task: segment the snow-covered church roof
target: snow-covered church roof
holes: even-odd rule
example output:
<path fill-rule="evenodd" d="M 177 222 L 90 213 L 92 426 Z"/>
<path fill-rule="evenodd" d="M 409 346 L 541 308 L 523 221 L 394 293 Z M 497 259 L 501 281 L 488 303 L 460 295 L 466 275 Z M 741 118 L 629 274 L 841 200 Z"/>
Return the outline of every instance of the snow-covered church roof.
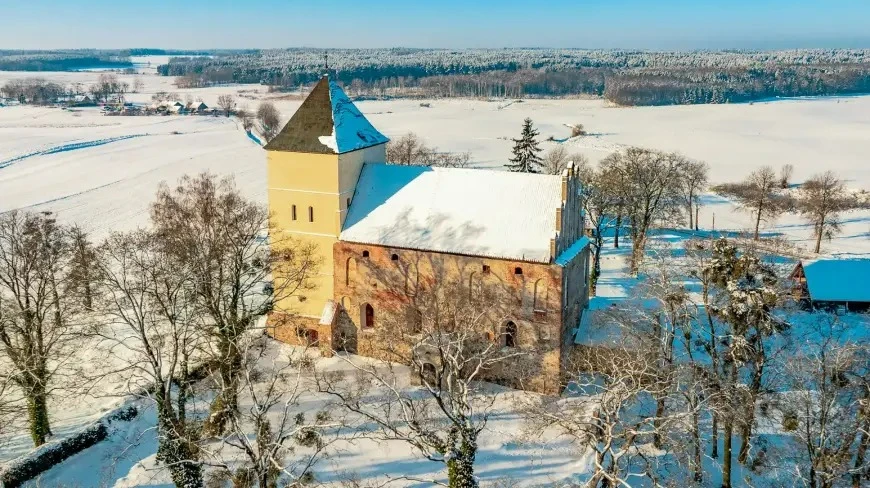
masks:
<path fill-rule="evenodd" d="M 375 129 L 337 84 L 325 75 L 316 85 L 306 99 L 277 136 L 266 145 L 265 149 L 269 150 L 326 154 L 340 154 L 370 147 L 388 142 L 388 138 Z"/>
<path fill-rule="evenodd" d="M 831 259 L 805 260 L 801 262 L 804 272 L 810 297 L 814 301 L 851 302 L 870 302 L 870 264 L 870 258 L 862 259 Z"/>
<path fill-rule="evenodd" d="M 550 241 L 556 234 L 556 213 L 561 204 L 561 180 L 560 176 L 538 175 L 487 170 L 377 164 L 366 164 L 362 170 L 340 238 L 345 241 L 394 247 L 545 263 L 551 262 Z"/>

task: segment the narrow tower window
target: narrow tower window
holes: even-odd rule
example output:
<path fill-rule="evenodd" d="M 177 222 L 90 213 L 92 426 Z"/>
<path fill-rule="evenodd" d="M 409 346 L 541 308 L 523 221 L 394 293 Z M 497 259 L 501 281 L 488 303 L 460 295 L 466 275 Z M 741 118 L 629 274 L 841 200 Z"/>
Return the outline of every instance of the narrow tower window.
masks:
<path fill-rule="evenodd" d="M 291 208 L 292 220 L 297 220 L 297 216 L 296 205 L 292 205 Z"/>
<path fill-rule="evenodd" d="M 308 214 L 309 222 L 314 222 L 314 218 L 313 207 L 309 206 L 308 210 Z"/>

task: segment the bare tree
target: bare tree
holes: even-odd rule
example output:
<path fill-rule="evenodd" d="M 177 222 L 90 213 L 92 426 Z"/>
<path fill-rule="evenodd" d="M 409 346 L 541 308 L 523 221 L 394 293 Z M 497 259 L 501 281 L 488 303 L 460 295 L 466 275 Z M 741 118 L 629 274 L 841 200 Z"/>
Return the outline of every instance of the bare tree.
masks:
<path fill-rule="evenodd" d="M 797 456 L 801 474 L 806 485 L 813 488 L 832 488 L 851 478 L 853 488 L 865 486 L 870 469 L 870 461 L 866 456 L 870 432 L 870 419 L 867 414 L 870 403 L 870 359 L 865 346 L 848 339 L 848 328 L 833 316 L 819 315 L 812 325 L 813 340 L 802 344 L 787 363 L 785 374 L 790 391 L 775 411 L 784 430 L 797 438 L 803 449 L 805 457 Z"/>
<path fill-rule="evenodd" d="M 141 92 L 144 88 L 144 82 L 138 76 L 133 78 L 132 91 L 133 93 L 137 93 Z"/>
<path fill-rule="evenodd" d="M 583 205 L 586 218 L 592 229 L 592 237 L 593 263 L 590 279 L 590 285 L 593 295 L 595 292 L 596 284 L 601 272 L 601 250 L 603 246 L 603 234 L 606 229 L 613 225 L 615 211 L 620 198 L 615 182 L 605 170 L 598 170 L 582 162 L 578 172 L 581 179 L 581 190 L 583 194 Z"/>
<path fill-rule="evenodd" d="M 619 207 L 629 221 L 630 236 L 633 244 L 631 263 L 631 272 L 636 275 L 643 259 L 649 230 L 655 225 L 664 222 L 675 222 L 680 220 L 679 210 L 680 204 L 678 188 L 680 170 L 679 157 L 675 154 L 632 147 L 621 152 L 612 154 L 601 162 L 602 169 L 616 176 L 614 180 L 619 186 L 618 190 L 622 196 Z"/>
<path fill-rule="evenodd" d="M 794 166 L 791 164 L 784 164 L 780 170 L 780 186 L 782 189 L 786 189 L 789 187 L 791 179 L 794 173 Z"/>
<path fill-rule="evenodd" d="M 262 102 L 259 106 L 256 113 L 256 118 L 259 124 L 260 131 L 267 143 L 270 141 L 280 132 L 280 114 L 276 107 L 270 102 Z"/>
<path fill-rule="evenodd" d="M 807 221 L 813 225 L 815 241 L 814 253 L 820 253 L 821 243 L 823 237 L 829 239 L 840 232 L 841 226 L 839 213 L 859 208 L 859 202 L 846 191 L 844 182 L 830 171 L 812 177 L 802 185 L 798 191 L 797 208 Z"/>
<path fill-rule="evenodd" d="M 516 332 L 498 330 L 504 316 L 504 299 L 497 290 L 481 284 L 477 291 L 470 293 L 467 285 L 453 280 L 424 279 L 425 285 L 415 288 L 412 298 L 400 299 L 383 320 L 384 325 L 375 330 L 380 354 L 390 362 L 381 364 L 340 355 L 354 374 L 319 372 L 317 376 L 320 390 L 333 396 L 341 406 L 359 419 L 361 435 L 383 440 L 403 441 L 430 461 L 442 464 L 447 468 L 447 483 L 431 479 L 426 482 L 453 487 L 478 487 L 478 482 L 474 474 L 478 437 L 486 425 L 499 393 L 482 382 L 489 378 L 513 378 L 519 382 L 526 352 L 513 346 L 514 337 L 505 342 L 502 335 Z M 409 364 L 412 376 L 420 380 L 421 388 L 409 388 L 402 379 L 404 375 L 395 363 Z"/>
<path fill-rule="evenodd" d="M 680 164 L 678 188 L 687 210 L 689 228 L 698 230 L 699 223 L 697 221 L 697 217 L 699 213 L 700 201 L 700 194 L 707 188 L 709 168 L 705 162 L 692 160 L 679 155 L 679 164 Z"/>
<path fill-rule="evenodd" d="M 542 169 L 545 174 L 556 175 L 560 175 L 566 169 L 569 162 L 573 162 L 577 165 L 583 165 L 588 164 L 588 159 L 581 154 L 569 154 L 565 146 L 560 144 L 545 153 L 542 164 Z"/>
<path fill-rule="evenodd" d="M 191 391 L 191 370 L 204 337 L 197 316 L 194 298 L 195 279 L 190 266 L 180 262 L 163 247 L 155 234 L 142 230 L 124 234 L 113 234 L 99 247 L 97 265 L 98 280 L 97 308 L 106 321 L 91 330 L 109 354 L 125 360 L 117 369 L 103 374 L 120 376 L 130 385 L 131 393 L 147 397 L 154 403 L 157 413 L 158 450 L 156 458 L 167 466 L 176 487 L 202 487 L 202 469 L 199 459 L 198 437 L 188 411 Z"/>
<path fill-rule="evenodd" d="M 230 430 L 220 438 L 224 445 L 244 454 L 246 462 L 240 469 L 254 482 L 250 485 L 265 488 L 273 487 L 280 481 L 282 486 L 294 488 L 309 485 L 314 478 L 314 468 L 327 449 L 342 430 L 342 423 L 331 418 L 328 410 L 306 411 L 303 396 L 315 386 L 309 383 L 314 366 L 313 360 L 303 351 L 276 356 L 263 336 L 256 337 L 248 336 L 250 342 L 247 346 L 242 366 L 241 379 L 244 406 L 230 417 Z M 222 450 L 212 455 L 220 460 L 234 453 Z M 224 463 L 222 467 L 229 471 L 229 464 Z"/>
<path fill-rule="evenodd" d="M 643 348 L 624 337 L 615 346 L 584 348 L 574 355 L 568 369 L 569 383 L 567 397 L 562 399 L 542 397 L 528 403 L 523 409 L 528 434 L 538 436 L 552 429 L 571 440 L 577 447 L 594 453 L 592 475 L 583 485 L 590 488 L 637 486 L 644 477 L 652 480 L 655 486 L 666 486 L 656 483 L 658 475 L 654 459 L 648 459 L 643 453 L 643 446 L 652 447 L 656 437 L 664 437 L 669 430 L 682 423 L 692 412 L 687 410 L 675 411 L 660 416 L 644 405 L 655 404 L 655 398 L 667 398 L 672 394 L 676 371 L 662 372 L 654 358 L 647 357 Z"/>
<path fill-rule="evenodd" d="M 225 112 L 225 116 L 229 117 L 235 108 L 237 104 L 236 100 L 234 96 L 230 94 L 219 95 L 217 102 L 218 106 Z"/>
<path fill-rule="evenodd" d="M 773 169 L 767 165 L 753 172 L 742 183 L 719 185 L 713 189 L 719 194 L 734 199 L 740 207 L 745 210 L 751 212 L 755 220 L 753 238 L 758 241 L 761 223 L 774 220 L 781 214 L 789 208 L 791 204 L 790 199 L 780 192 L 780 183 Z"/>
<path fill-rule="evenodd" d="M 216 434 L 225 430 L 230 413 L 237 411 L 237 398 L 243 353 L 239 343 L 256 325 L 258 319 L 274 309 L 292 317 L 294 311 L 285 308 L 289 297 L 304 293 L 312 288 L 310 277 L 316 273 L 320 265 L 314 246 L 301 244 L 272 229 L 268 209 L 241 196 L 231 177 L 220 180 L 215 176 L 205 173 L 195 177 L 184 176 L 174 190 L 164 183 L 158 190 L 157 197 L 151 208 L 151 215 L 156 234 L 169 253 L 185 266 L 190 268 L 196 278 L 195 294 L 202 320 L 201 326 L 209 338 L 211 361 L 216 365 L 219 394 L 212 405 L 207 432 Z"/>
<path fill-rule="evenodd" d="M 246 132 L 250 132 L 252 130 L 255 121 L 254 116 L 248 109 L 247 106 L 243 106 L 243 107 L 236 111 L 236 116 L 241 123 L 243 128 Z"/>
<path fill-rule="evenodd" d="M 410 132 L 397 139 L 389 141 L 386 148 L 387 154 L 387 160 L 390 164 L 403 165 L 418 165 L 422 160 L 426 158 L 426 154 L 429 150 L 418 136 L 414 132 Z"/>
<path fill-rule="evenodd" d="M 470 166 L 470 153 L 463 153 L 441 152 L 436 148 L 426 146 L 424 141 L 413 132 L 409 132 L 398 139 L 387 143 L 387 160 L 390 164 L 405 165 L 437 166 L 446 167 L 465 168 Z"/>
<path fill-rule="evenodd" d="M 82 311 L 79 300 L 71 286 L 71 263 L 73 252 L 69 229 L 59 225 L 49 213 L 40 214 L 12 211 L 0 216 L 0 345 L 12 368 L 11 380 L 26 398 L 31 436 L 36 447 L 43 444 L 51 434 L 48 400 L 56 386 L 55 381 L 59 371 L 70 356 L 70 350 L 78 333 Z"/>

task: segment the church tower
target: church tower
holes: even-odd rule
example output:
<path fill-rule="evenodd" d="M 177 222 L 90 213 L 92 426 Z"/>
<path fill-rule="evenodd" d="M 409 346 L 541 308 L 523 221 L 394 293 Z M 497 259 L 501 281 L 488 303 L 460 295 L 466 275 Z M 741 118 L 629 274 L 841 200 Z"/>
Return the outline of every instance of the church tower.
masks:
<path fill-rule="evenodd" d="M 337 84 L 324 75 L 280 133 L 265 146 L 267 153 L 267 177 L 269 206 L 277 230 L 297 240 L 316 245 L 321 262 L 315 281 L 316 287 L 305 296 L 286 299 L 289 303 L 277 303 L 276 308 L 292 311 L 308 318 L 320 318 L 333 297 L 333 245 L 337 242 L 355 191 L 355 187 L 364 163 L 385 163 L 385 145 L 389 140 L 373 127 Z"/>

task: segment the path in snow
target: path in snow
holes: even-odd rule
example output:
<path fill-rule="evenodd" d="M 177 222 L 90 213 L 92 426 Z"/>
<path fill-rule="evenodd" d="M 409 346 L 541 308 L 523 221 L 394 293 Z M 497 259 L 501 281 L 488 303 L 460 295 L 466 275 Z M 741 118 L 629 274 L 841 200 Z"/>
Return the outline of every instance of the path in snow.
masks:
<path fill-rule="evenodd" d="M 43 155 L 47 155 L 99 146 L 133 138 L 146 136 L 148 134 L 136 134 L 91 141 L 76 142 L 52 147 L 42 150 L 29 153 L 15 157 L 6 160 L 0 161 L 0 170 L 17 162 L 33 157 Z"/>

